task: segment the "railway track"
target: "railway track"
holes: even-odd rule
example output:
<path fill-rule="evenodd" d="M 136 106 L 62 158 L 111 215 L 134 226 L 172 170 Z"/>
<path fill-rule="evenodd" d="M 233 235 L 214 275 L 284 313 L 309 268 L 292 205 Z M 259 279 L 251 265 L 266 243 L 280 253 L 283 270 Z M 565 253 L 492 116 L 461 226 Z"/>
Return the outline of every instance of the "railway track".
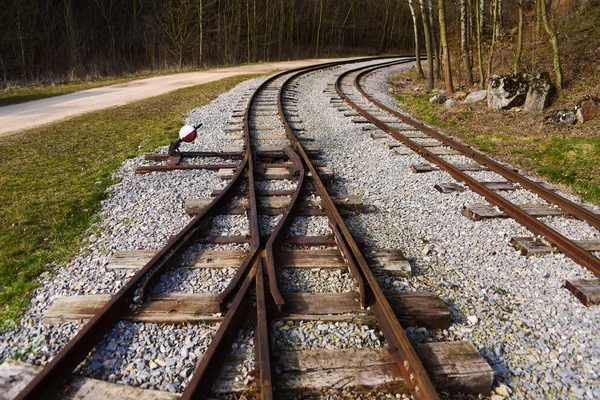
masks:
<path fill-rule="evenodd" d="M 396 249 L 365 249 L 363 243 L 352 236 L 341 215 L 362 212 L 359 197 L 330 194 L 326 186 L 334 174 L 321 159 L 299 119 L 295 103 L 297 81 L 310 74 L 342 66 L 338 62 L 276 74 L 240 100 L 227 129 L 227 138 L 243 145 L 218 152 L 185 152 L 171 148 L 168 154 L 150 154 L 146 158 L 158 164 L 138 167 L 138 173 L 201 169 L 212 170 L 229 182 L 224 189 L 213 191 L 213 199 L 197 199 L 186 203 L 188 213 L 195 215 L 182 231 L 170 238 L 166 246 L 157 251 L 121 252 L 112 257 L 111 268 L 138 269 L 135 274 L 114 297 L 80 296 L 59 299 L 45 316 L 50 323 L 90 319 L 71 341 L 25 386 L 16 399 L 39 399 L 66 392 L 61 384 L 121 320 L 174 324 L 206 323 L 219 325 L 210 343 L 187 380 L 181 398 L 206 398 L 210 396 L 249 394 L 264 399 L 292 396 L 302 393 L 320 394 L 333 390 L 366 390 L 410 394 L 415 398 L 438 399 L 438 390 L 449 392 L 489 393 L 494 373 L 469 342 L 430 343 L 412 347 L 402 325 L 442 329 L 450 325 L 450 313 L 435 293 L 385 293 L 379 286 L 376 275 L 410 275 L 410 265 Z M 171 270 L 186 268 L 219 268 L 236 267 L 226 287 L 218 294 L 160 293 L 161 278 Z M 355 338 L 356 347 L 335 347 L 337 339 L 311 350 L 282 350 L 294 339 L 283 331 L 294 330 L 302 334 L 302 325 L 309 323 L 325 334 L 334 329 L 350 329 L 369 332 L 370 342 Z M 310 274 L 316 271 L 319 277 L 334 273 L 333 279 L 346 282 L 338 292 L 300 290 L 289 276 Z M 242 360 L 230 353 L 236 337 L 250 321 L 255 358 Z M 224 215 L 246 220 L 248 235 L 220 235 L 213 224 Z M 123 392 L 108 384 L 102 387 L 102 396 L 143 397 L 151 393 Z M 319 235 L 298 234 L 297 223 L 322 224 Z M 253 385 L 235 376 L 236 366 L 251 365 Z M 378 60 L 381 65 L 411 60 Z M 97 384 L 81 380 L 74 387 Z"/>
<path fill-rule="evenodd" d="M 525 255 L 541 255 L 560 251 L 600 278 L 600 259 L 593 252 L 600 252 L 600 240 L 572 240 L 538 219 L 542 217 L 569 216 L 584 221 L 596 229 L 600 229 L 600 216 L 598 212 L 576 203 L 556 193 L 549 185 L 531 180 L 514 169 L 506 166 L 467 146 L 385 105 L 364 89 L 364 81 L 369 74 L 391 65 L 364 66 L 348 70 L 341 74 L 329 90 L 333 101 L 338 102 L 342 111 L 349 107 L 384 133 L 375 134 L 371 137 L 393 139 L 385 145 L 395 149 L 397 155 L 417 153 L 427 162 L 411 166 L 415 173 L 424 173 L 436 170 L 446 171 L 456 180 L 464 183 L 467 187 L 485 198 L 490 204 L 476 204 L 465 206 L 461 213 L 474 220 L 493 218 L 512 218 L 540 237 L 544 238 L 548 244 L 535 237 L 513 237 L 511 243 Z M 597 281 L 577 279 L 565 283 L 566 287 L 586 305 L 597 303 L 600 289 Z M 549 205 L 525 204 L 516 204 L 500 194 L 501 191 L 520 189 L 528 190 L 546 201 Z M 506 181 L 480 182 L 469 174 L 478 171 L 492 171 Z M 466 190 L 461 185 L 451 184 L 436 185 L 436 189 L 443 193 Z M 448 158 L 456 155 L 467 157 L 473 162 L 465 164 L 452 163 Z"/>

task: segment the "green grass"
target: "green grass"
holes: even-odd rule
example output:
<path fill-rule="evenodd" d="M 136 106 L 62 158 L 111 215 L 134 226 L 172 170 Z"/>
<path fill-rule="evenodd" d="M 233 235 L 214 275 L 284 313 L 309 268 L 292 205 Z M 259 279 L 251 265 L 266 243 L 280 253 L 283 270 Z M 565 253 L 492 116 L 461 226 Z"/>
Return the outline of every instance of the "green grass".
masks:
<path fill-rule="evenodd" d="M 428 92 L 407 96 L 395 95 L 395 98 L 399 101 L 405 103 L 409 103 L 411 107 L 417 110 L 420 120 L 424 123 L 437 126 L 442 128 L 446 128 L 452 126 L 456 126 L 458 123 L 457 119 L 453 118 L 447 119 L 440 119 L 438 116 L 438 112 L 439 104 L 433 104 L 429 102 L 429 98 L 433 96 L 433 94 Z"/>
<path fill-rule="evenodd" d="M 252 76 L 245 75 L 180 90 L 132 104 L 93 113 L 0 139 L 0 235 L 0 324 L 6 326 L 6 321 L 15 320 L 29 301 L 29 294 L 37 286 L 36 278 L 48 268 L 49 263 L 63 263 L 76 253 L 80 246 L 83 234 L 91 225 L 109 186 L 114 183 L 111 175 L 125 159 L 148 152 L 175 139 L 185 112 L 208 102 L 218 95 Z"/>
<path fill-rule="evenodd" d="M 600 186 L 598 182 L 598 174 L 600 170 L 600 137 L 568 137 L 564 138 L 554 137 L 539 142 L 535 147 L 524 146 L 520 148 L 514 147 L 513 152 L 531 160 L 530 168 L 542 176 L 546 177 L 552 182 L 569 186 L 585 200 L 600 204 Z"/>
<path fill-rule="evenodd" d="M 408 90 L 396 97 L 416 117 L 426 123 L 443 129 L 446 134 L 455 135 L 479 150 L 508 162 L 518 167 L 535 173 L 551 182 L 568 187 L 584 200 L 600 205 L 600 137 L 596 133 L 600 127 L 600 121 L 590 121 L 575 131 L 570 128 L 558 128 L 550 126 L 544 126 L 536 132 L 531 130 L 535 125 L 530 124 L 521 129 L 516 124 L 515 118 L 511 119 L 504 114 L 487 111 L 483 113 L 475 114 L 470 106 L 463 106 L 447 109 L 437 104 L 432 104 L 427 100 L 434 94 L 427 92 L 413 92 Z M 566 99 L 572 98 L 574 89 L 570 92 L 565 90 L 561 94 L 561 98 Z M 403 77 L 397 76 L 390 80 L 391 83 L 401 83 Z M 475 105 L 472 107 L 485 107 L 485 105 Z M 526 118 L 519 115 L 516 119 Z"/>

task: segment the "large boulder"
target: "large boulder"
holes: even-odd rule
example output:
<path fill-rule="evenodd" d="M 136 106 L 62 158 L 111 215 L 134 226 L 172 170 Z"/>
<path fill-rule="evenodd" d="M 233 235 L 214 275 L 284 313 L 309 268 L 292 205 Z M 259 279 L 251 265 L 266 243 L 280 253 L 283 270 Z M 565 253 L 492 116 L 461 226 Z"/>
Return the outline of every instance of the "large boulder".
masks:
<path fill-rule="evenodd" d="M 588 97 L 578 103 L 575 109 L 576 118 L 579 123 L 583 123 L 590 120 L 600 117 L 600 105 L 596 98 Z"/>
<path fill-rule="evenodd" d="M 557 91 L 556 87 L 550 82 L 548 74 L 540 74 L 536 77 L 531 79 L 529 83 L 529 88 L 527 92 L 524 109 L 528 112 L 540 112 L 549 106 L 552 100 L 556 95 Z"/>
<path fill-rule="evenodd" d="M 577 120 L 575 114 L 572 110 L 554 110 L 548 114 L 545 118 L 544 122 L 549 123 L 568 125 L 574 125 Z"/>
<path fill-rule="evenodd" d="M 478 91 L 472 92 L 468 94 L 465 100 L 465 103 L 470 104 L 468 103 L 473 103 L 481 101 L 487 98 L 487 90 L 480 90 Z"/>
<path fill-rule="evenodd" d="M 529 81 L 531 80 L 531 76 L 526 74 L 518 74 L 516 75 L 509 75 L 501 76 L 493 75 L 490 79 L 487 91 L 488 107 L 495 110 L 502 109 L 508 109 L 522 105 L 525 101 L 529 87 Z"/>

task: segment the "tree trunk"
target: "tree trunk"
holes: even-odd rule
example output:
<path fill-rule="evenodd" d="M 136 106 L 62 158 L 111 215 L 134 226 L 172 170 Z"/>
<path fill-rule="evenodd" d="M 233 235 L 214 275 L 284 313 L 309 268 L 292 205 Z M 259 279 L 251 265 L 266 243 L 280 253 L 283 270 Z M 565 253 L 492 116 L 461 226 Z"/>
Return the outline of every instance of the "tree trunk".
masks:
<path fill-rule="evenodd" d="M 204 13 L 203 6 L 203 0 L 198 0 L 198 14 L 199 36 L 199 49 L 198 47 L 199 55 L 199 67 L 203 67 L 203 11 Z"/>
<path fill-rule="evenodd" d="M 439 20 L 442 51 L 443 65 L 445 82 L 446 86 L 446 90 L 448 95 L 453 95 L 453 87 L 450 62 L 450 57 L 448 45 L 446 26 L 445 11 L 445 0 L 438 0 L 439 8 Z"/>
<path fill-rule="evenodd" d="M 426 9 L 425 0 L 422 0 L 420 3 L 421 14 L 422 18 L 425 37 L 427 57 L 428 73 L 427 72 L 428 85 L 428 89 L 431 90 L 434 88 L 434 74 L 433 59 L 431 37 L 431 30 L 430 28 L 428 14 Z"/>
<path fill-rule="evenodd" d="M 434 15 L 433 0 L 428 0 L 428 12 L 429 24 L 431 32 L 432 43 L 432 47 L 434 51 L 435 59 L 435 76 L 439 79 L 441 79 L 441 63 L 440 54 L 437 36 L 436 25 L 434 22 Z"/>
<path fill-rule="evenodd" d="M 472 70 L 469 52 L 468 34 L 467 25 L 467 9 L 466 0 L 460 0 L 460 16 L 461 38 L 461 47 L 462 51 L 463 65 L 465 72 L 465 76 L 466 82 L 468 86 L 472 86 L 473 84 Z"/>
<path fill-rule="evenodd" d="M 390 4 L 389 0 L 385 0 L 385 16 L 384 25 L 382 30 L 382 34 L 378 51 L 379 55 L 383 50 L 385 42 L 385 39 L 389 17 L 389 12 Z M 414 9 L 413 11 L 410 12 L 414 12 Z"/>
<path fill-rule="evenodd" d="M 554 55 L 553 60 L 554 67 L 556 78 L 556 85 L 558 89 L 562 89 L 563 79 L 558 39 L 555 28 L 550 24 L 547 14 L 546 5 L 545 0 L 540 0 L 543 23 L 546 31 L 550 37 Z"/>
<path fill-rule="evenodd" d="M 496 41 L 501 36 L 501 32 L 503 27 L 503 0 L 496 0 L 498 1 L 497 8 L 497 15 L 496 20 L 495 27 Z"/>
<path fill-rule="evenodd" d="M 495 46 L 496 37 L 496 33 L 497 15 L 498 0 L 493 1 L 492 34 L 492 40 L 490 48 L 490 54 L 488 59 L 487 72 L 486 77 L 491 77 L 493 58 Z"/>
<path fill-rule="evenodd" d="M 247 38 L 247 62 L 250 63 L 252 59 L 251 56 L 251 33 L 250 12 L 250 0 L 246 0 L 246 6 Z"/>
<path fill-rule="evenodd" d="M 541 35 L 542 20 L 543 20 L 541 9 L 541 1 L 543 0 L 536 0 L 536 16 L 535 35 L 535 39 L 538 40 L 540 39 Z"/>
<path fill-rule="evenodd" d="M 517 47 L 515 55 L 514 66 L 514 74 L 520 73 L 520 68 L 521 60 L 523 45 L 523 27 L 524 23 L 523 6 L 523 0 L 518 0 L 519 17 L 518 24 L 518 32 Z"/>
<path fill-rule="evenodd" d="M 319 17 L 317 33 L 316 38 L 316 45 L 315 58 L 319 58 L 319 46 L 320 34 L 322 22 L 323 1 L 324 0 L 320 0 L 320 4 Z"/>
<path fill-rule="evenodd" d="M 415 11 L 414 2 L 416 0 L 409 0 L 409 5 L 412 18 L 414 31 L 415 53 L 416 60 L 417 70 L 419 77 L 424 78 L 424 74 L 422 68 L 420 58 L 420 50 L 418 24 L 417 16 Z"/>
<path fill-rule="evenodd" d="M 483 68 L 482 45 L 481 38 L 482 30 L 482 26 L 481 22 L 483 18 L 481 5 L 484 0 L 479 0 L 476 9 L 476 25 L 477 45 L 478 67 L 480 79 L 479 85 L 481 89 L 485 88 L 486 82 L 485 72 Z"/>

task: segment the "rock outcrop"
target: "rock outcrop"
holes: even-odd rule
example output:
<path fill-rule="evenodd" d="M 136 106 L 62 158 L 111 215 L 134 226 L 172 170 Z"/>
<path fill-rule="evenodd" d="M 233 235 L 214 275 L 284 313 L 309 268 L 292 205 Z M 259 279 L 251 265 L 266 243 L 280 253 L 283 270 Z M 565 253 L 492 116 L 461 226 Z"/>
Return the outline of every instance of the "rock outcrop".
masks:
<path fill-rule="evenodd" d="M 551 123 L 567 125 L 574 125 L 577 120 L 575 114 L 572 110 L 554 110 L 547 115 L 544 120 L 545 123 Z"/>
<path fill-rule="evenodd" d="M 481 101 L 487 98 L 487 90 L 480 90 L 468 94 L 465 100 L 465 103 L 470 104 L 468 103 L 473 103 Z"/>
<path fill-rule="evenodd" d="M 590 96 L 587 97 L 587 98 L 579 102 L 575 108 L 575 112 L 576 116 L 578 122 L 581 123 L 598 118 L 600 118 L 600 102 L 596 99 Z"/>
<path fill-rule="evenodd" d="M 508 109 L 522 105 L 525 101 L 529 87 L 529 83 L 532 77 L 526 74 L 513 75 L 499 76 L 495 75 L 490 78 L 489 85 L 487 91 L 488 107 L 495 110 L 502 109 Z"/>
<path fill-rule="evenodd" d="M 446 100 L 447 99 L 446 95 L 442 93 L 443 94 L 439 94 L 435 95 L 429 99 L 429 102 L 432 103 L 443 104 Z"/>
<path fill-rule="evenodd" d="M 557 95 L 557 88 L 550 82 L 548 74 L 545 74 L 538 74 L 538 76 L 530 80 L 525 102 L 524 110 L 528 112 L 541 112 L 550 105 L 551 101 Z"/>

